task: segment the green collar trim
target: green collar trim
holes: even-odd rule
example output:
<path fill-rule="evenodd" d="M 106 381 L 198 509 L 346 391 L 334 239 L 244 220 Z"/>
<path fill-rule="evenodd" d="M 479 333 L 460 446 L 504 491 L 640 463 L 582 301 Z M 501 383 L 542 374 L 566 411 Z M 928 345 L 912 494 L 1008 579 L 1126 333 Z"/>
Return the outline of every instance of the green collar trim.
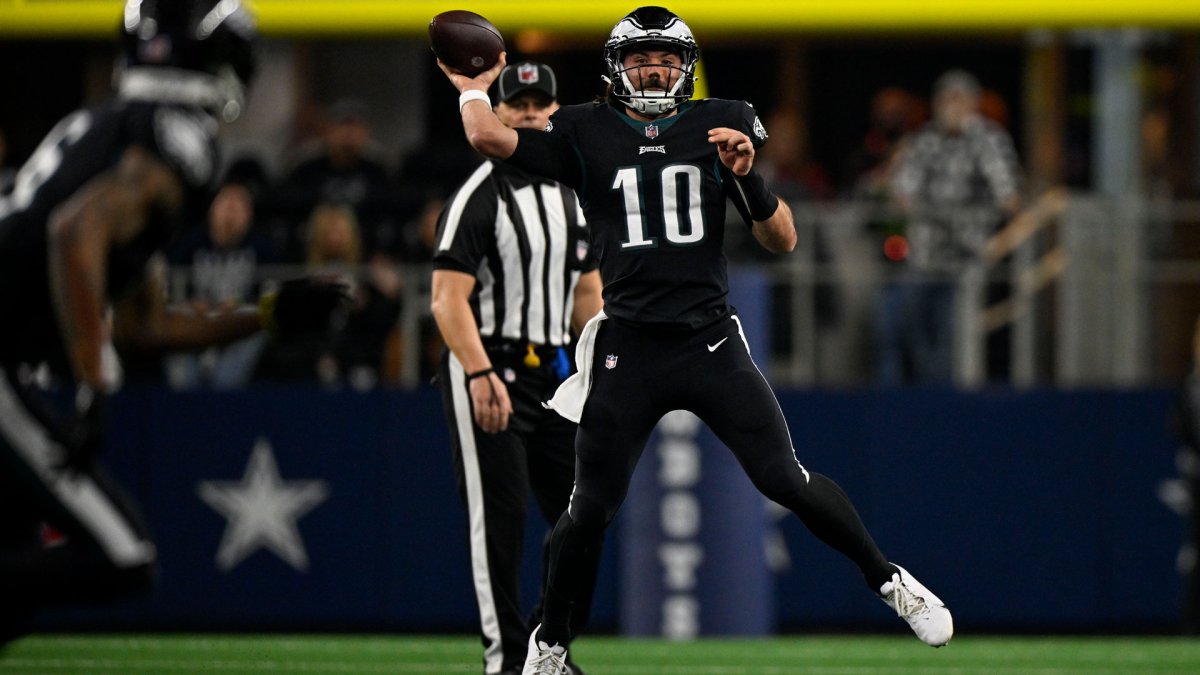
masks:
<path fill-rule="evenodd" d="M 648 127 L 656 127 L 657 131 L 655 132 L 654 137 L 660 136 L 671 126 L 676 122 L 689 110 L 694 106 L 694 101 L 687 101 L 677 107 L 678 113 L 669 117 L 648 121 L 642 121 L 636 120 L 623 111 L 617 110 L 620 117 L 632 128 L 645 137 L 650 138 L 651 136 L 646 133 Z"/>

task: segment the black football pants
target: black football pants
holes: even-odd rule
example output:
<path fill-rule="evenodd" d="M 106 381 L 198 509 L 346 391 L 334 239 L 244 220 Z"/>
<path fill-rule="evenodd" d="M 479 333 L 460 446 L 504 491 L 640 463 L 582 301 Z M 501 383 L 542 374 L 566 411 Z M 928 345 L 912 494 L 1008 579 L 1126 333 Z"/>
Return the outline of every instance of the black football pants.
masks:
<path fill-rule="evenodd" d="M 754 485 L 767 497 L 793 511 L 816 536 L 854 561 L 875 591 L 890 578 L 892 569 L 876 546 L 846 494 L 829 478 L 806 470 L 796 458 L 787 426 L 773 391 L 752 360 L 738 320 L 730 316 L 700 330 L 690 332 L 661 332 L 636 328 L 610 318 L 602 322 L 596 335 L 590 391 L 583 409 L 576 447 L 578 462 L 575 490 L 568 511 L 559 519 L 552 537 L 550 581 L 543 620 L 544 635 L 552 642 L 564 641 L 573 599 L 580 588 L 579 570 L 591 568 L 604 532 L 625 497 L 634 468 L 656 423 L 668 412 L 685 409 L 697 415 L 733 453 Z"/>
<path fill-rule="evenodd" d="M 514 410 L 507 430 L 494 434 L 484 433 L 474 422 L 470 397 L 462 365 L 450 352 L 444 352 L 438 379 L 451 438 L 459 494 L 466 508 L 472 576 L 480 615 L 486 674 L 523 666 L 530 630 L 529 617 L 541 615 L 541 601 L 529 616 L 521 611 L 519 585 L 528 496 L 531 490 L 546 522 L 552 526 L 566 509 L 575 477 L 574 441 L 577 426 L 542 405 L 555 391 L 560 379 L 552 370 L 550 355 L 543 355 L 541 367 L 531 368 L 523 364 L 523 351 L 488 349 L 491 362 L 506 385 Z M 577 628 L 587 620 L 599 557 L 578 573 L 580 595 L 572 621 Z M 543 543 L 543 587 L 545 576 L 547 543 Z"/>
<path fill-rule="evenodd" d="M 62 468 L 63 449 L 41 406 L 30 405 L 37 393 L 23 390 L 7 370 L 0 368 L 0 599 L 0 608 L 23 614 L 39 607 L 72 602 L 95 602 L 115 600 L 147 588 L 152 580 L 155 550 L 141 517 L 113 480 L 96 464 L 78 470 Z M 43 522 L 64 535 L 64 540 L 48 547 L 42 543 L 38 530 Z"/>

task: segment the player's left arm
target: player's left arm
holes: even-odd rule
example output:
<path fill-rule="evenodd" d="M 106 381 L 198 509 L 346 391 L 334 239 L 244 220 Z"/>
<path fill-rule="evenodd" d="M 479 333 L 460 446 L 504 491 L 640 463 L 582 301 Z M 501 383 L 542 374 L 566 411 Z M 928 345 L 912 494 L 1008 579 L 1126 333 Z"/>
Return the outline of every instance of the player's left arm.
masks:
<path fill-rule="evenodd" d="M 189 307 L 168 306 L 166 290 L 166 265 L 162 258 L 156 256 L 147 265 L 144 281 L 135 291 L 115 304 L 113 316 L 113 343 L 120 349 L 136 349 L 141 351 L 186 350 L 222 345 L 257 333 L 263 328 L 258 307 L 250 304 L 212 312 L 198 312 Z"/>
<path fill-rule="evenodd" d="M 708 141 L 716 145 L 721 163 L 728 170 L 734 189 L 730 192 L 738 209 L 752 224 L 752 234 L 763 247 L 774 253 L 785 253 L 795 249 L 797 238 L 791 209 L 784 200 L 770 191 L 761 175 L 753 170 L 753 163 L 756 152 L 754 144 L 745 132 L 725 127 L 720 127 L 709 130 Z"/>
<path fill-rule="evenodd" d="M 103 388 L 102 351 L 108 340 L 108 327 L 105 320 L 107 257 L 112 246 L 129 242 L 141 232 L 155 213 L 177 209 L 183 201 L 184 189 L 179 177 L 166 165 L 143 148 L 133 146 L 126 151 L 114 169 L 94 178 L 52 214 L 48 224 L 49 258 L 48 262 L 52 299 L 75 375 L 81 382 L 98 390 Z"/>
<path fill-rule="evenodd" d="M 783 199 L 776 196 L 778 203 L 775 213 L 765 221 L 753 221 L 752 233 L 758 242 L 765 248 L 774 253 L 785 253 L 793 251 L 797 243 L 797 236 L 792 212 L 788 204 Z"/>

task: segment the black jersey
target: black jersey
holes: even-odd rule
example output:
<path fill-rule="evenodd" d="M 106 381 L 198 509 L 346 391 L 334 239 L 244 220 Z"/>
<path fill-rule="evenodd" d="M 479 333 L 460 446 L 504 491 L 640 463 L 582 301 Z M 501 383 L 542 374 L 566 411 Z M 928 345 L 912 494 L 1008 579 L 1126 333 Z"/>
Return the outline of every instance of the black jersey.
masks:
<path fill-rule="evenodd" d="M 575 287 L 581 275 L 596 268 L 588 227 L 574 193 L 559 183 L 539 178 L 500 163 L 488 161 L 481 165 L 447 202 L 439 220 L 434 265 L 436 269 L 452 269 L 476 276 L 478 282 L 470 300 L 481 336 L 556 346 L 569 345 Z"/>
<path fill-rule="evenodd" d="M 602 103 L 564 106 L 551 117 L 548 133 L 520 129 L 518 147 L 508 162 L 528 171 L 559 180 L 575 189 L 593 232 L 601 264 L 605 314 L 623 321 L 666 327 L 697 328 L 729 315 L 726 262 L 723 249 L 727 197 L 731 197 L 749 223 L 728 169 L 721 163 L 715 145 L 708 142 L 708 130 L 722 126 L 745 132 L 757 147 L 767 138 L 753 108 L 745 102 L 706 98 L 679 106 L 679 114 L 649 122 L 638 122 L 613 105 Z"/>
<path fill-rule="evenodd" d="M 189 199 L 196 199 L 209 184 L 217 169 L 216 121 L 200 109 L 143 102 L 123 101 L 72 113 L 57 124 L 19 172 L 13 193 L 0 200 L 0 316 L 5 316 L 0 334 L 0 362 L 49 362 L 52 366 L 65 367 L 65 353 L 49 290 L 47 226 L 53 211 L 91 180 L 114 167 L 128 148 L 140 145 L 175 170 L 187 190 Z M 182 213 L 152 217 L 143 231 L 130 242 L 113 247 L 108 254 L 106 286 L 109 300 L 119 297 L 143 276 L 146 262 L 175 235 L 185 222 Z"/>

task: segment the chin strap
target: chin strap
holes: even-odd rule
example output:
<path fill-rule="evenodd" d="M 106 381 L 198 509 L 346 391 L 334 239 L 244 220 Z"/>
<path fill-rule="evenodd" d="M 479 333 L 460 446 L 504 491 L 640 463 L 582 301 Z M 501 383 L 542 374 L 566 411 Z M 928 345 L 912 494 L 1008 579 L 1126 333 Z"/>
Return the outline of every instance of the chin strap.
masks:
<path fill-rule="evenodd" d="M 677 107 L 679 104 L 674 97 L 669 95 L 661 96 L 650 96 L 635 94 L 630 96 L 626 105 L 643 114 L 654 116 L 660 115 L 668 112 Z"/>

